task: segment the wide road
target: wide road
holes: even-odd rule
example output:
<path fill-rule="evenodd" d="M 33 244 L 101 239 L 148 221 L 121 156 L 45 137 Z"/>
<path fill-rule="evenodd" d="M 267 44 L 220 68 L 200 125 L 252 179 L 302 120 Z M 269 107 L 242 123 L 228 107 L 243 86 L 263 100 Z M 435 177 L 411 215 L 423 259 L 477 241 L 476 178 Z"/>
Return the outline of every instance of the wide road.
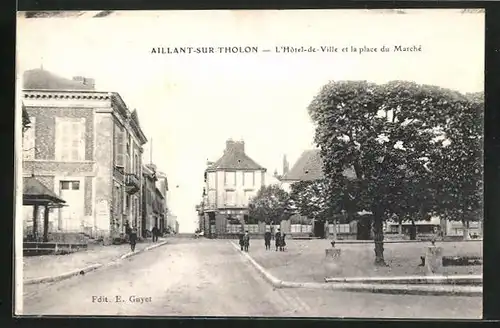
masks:
<path fill-rule="evenodd" d="M 451 297 L 394 295 L 297 289 L 275 289 L 264 280 L 250 263 L 226 240 L 217 240 L 172 238 L 167 245 L 128 259 L 116 265 L 108 266 L 97 271 L 56 283 L 25 286 L 23 314 L 28 315 L 117 315 L 132 316 L 136 315 L 171 316 L 231 316 L 364 317 L 430 318 L 480 318 L 482 299 L 475 297 Z"/>

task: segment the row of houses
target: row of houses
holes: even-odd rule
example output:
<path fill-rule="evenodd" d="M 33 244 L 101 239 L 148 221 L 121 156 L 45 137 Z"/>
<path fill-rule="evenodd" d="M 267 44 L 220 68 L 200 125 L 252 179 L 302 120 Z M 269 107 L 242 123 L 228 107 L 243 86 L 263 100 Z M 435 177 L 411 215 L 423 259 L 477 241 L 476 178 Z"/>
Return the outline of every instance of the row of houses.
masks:
<path fill-rule="evenodd" d="M 292 184 L 301 181 L 312 181 L 322 179 L 324 175 L 322 160 L 318 149 L 305 150 L 290 169 L 285 155 L 283 159 L 283 167 L 281 175 L 275 170 L 273 177 L 267 174 L 267 169 L 259 165 L 245 153 L 244 141 L 227 140 L 224 154 L 215 162 L 208 162 L 204 175 L 205 184 L 202 203 L 196 208 L 199 216 L 199 230 L 204 231 L 206 236 L 214 238 L 222 238 L 233 235 L 241 231 L 241 226 L 253 233 L 261 234 L 270 229 L 275 231 L 278 227 L 267 227 L 262 224 L 246 224 L 248 217 L 248 203 L 250 198 L 256 195 L 257 191 L 263 186 L 271 184 L 279 184 L 285 191 L 290 192 Z M 368 218 L 371 213 L 364 211 L 358 214 L 358 219 L 352 222 L 323 223 L 319 223 L 297 214 L 292 216 L 289 220 L 281 222 L 280 228 L 283 232 L 291 234 L 312 234 L 318 237 L 327 237 L 331 235 L 345 239 L 373 239 L 371 225 L 365 224 L 371 220 L 362 220 L 363 216 Z M 462 236 L 465 229 L 462 223 L 444 220 L 434 217 L 429 221 L 415 221 L 416 234 L 432 234 L 440 231 L 447 236 Z M 401 224 L 388 220 L 383 227 L 387 235 L 408 235 L 412 224 L 405 222 Z M 471 223 L 468 229 L 470 233 L 481 235 L 481 227 L 479 223 Z M 347 178 L 352 180 L 355 176 L 353 169 L 346 169 L 343 174 Z"/>
<path fill-rule="evenodd" d="M 129 109 L 119 93 L 96 91 L 94 79 L 82 77 L 63 78 L 41 68 L 24 72 L 22 79 L 22 102 L 24 118 L 28 124 L 23 128 L 22 163 L 24 196 L 38 192 L 58 197 L 59 201 L 51 203 L 42 210 L 35 204 L 23 201 L 24 238 L 38 240 L 43 235 L 45 240 L 86 236 L 110 241 L 123 237 L 129 227 L 136 227 L 142 237 L 147 237 L 154 226 L 164 230 L 168 227 L 168 180 L 166 174 L 159 171 L 153 163 L 144 164 L 142 159 L 145 145 L 148 141 L 140 125 L 137 111 Z M 41 224 L 37 224 L 38 220 L 44 220 L 43 229 Z"/>

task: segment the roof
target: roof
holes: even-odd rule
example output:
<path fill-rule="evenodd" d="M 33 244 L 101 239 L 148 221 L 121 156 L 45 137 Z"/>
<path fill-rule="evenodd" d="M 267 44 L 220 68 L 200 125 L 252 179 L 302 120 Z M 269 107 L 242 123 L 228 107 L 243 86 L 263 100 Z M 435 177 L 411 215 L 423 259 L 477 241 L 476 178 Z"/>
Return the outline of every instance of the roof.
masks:
<path fill-rule="evenodd" d="M 298 181 L 307 181 L 320 179 L 324 177 L 322 160 L 320 156 L 320 150 L 314 149 L 304 151 L 296 162 L 289 171 L 281 179 L 285 181 L 289 180 Z"/>
<path fill-rule="evenodd" d="M 131 119 L 138 125 L 136 126 L 140 126 L 138 116 L 137 111 L 138 110 L 134 109 L 131 114 Z"/>
<path fill-rule="evenodd" d="M 323 164 L 319 149 L 313 149 L 304 151 L 289 172 L 280 179 L 283 181 L 309 181 L 316 180 L 324 178 Z M 343 175 L 349 179 L 355 178 L 355 174 L 353 168 L 347 168 L 343 171 Z"/>
<path fill-rule="evenodd" d="M 64 78 L 42 69 L 33 69 L 24 72 L 23 77 L 23 89 L 48 90 L 94 90 L 94 85 L 87 85 L 82 82 Z"/>
<path fill-rule="evenodd" d="M 34 205 L 34 203 L 47 203 L 67 203 L 62 199 L 50 189 L 34 177 L 24 177 L 23 180 L 23 205 Z"/>
<path fill-rule="evenodd" d="M 266 171 L 266 169 L 257 163 L 247 155 L 246 155 L 244 151 L 238 147 L 234 147 L 230 148 L 226 148 L 225 152 L 221 158 L 207 168 L 207 171 L 222 169 L 247 170 L 259 170 Z"/>

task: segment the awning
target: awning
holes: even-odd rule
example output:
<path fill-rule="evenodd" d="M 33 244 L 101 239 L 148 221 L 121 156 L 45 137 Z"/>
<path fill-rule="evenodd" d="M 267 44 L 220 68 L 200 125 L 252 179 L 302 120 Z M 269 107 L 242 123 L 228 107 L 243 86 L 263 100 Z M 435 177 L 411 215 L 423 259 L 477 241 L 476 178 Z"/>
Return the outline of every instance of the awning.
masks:
<path fill-rule="evenodd" d="M 47 205 L 52 206 L 67 203 L 56 194 L 42 183 L 34 177 L 27 177 L 23 179 L 23 205 Z"/>

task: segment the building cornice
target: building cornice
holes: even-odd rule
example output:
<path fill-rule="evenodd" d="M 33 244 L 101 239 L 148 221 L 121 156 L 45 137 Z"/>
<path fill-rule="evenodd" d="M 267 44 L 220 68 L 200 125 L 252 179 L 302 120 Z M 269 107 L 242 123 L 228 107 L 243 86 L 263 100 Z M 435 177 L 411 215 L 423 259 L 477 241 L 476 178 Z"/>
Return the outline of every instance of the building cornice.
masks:
<path fill-rule="evenodd" d="M 107 92 L 102 92 L 90 90 L 55 90 L 23 89 L 23 98 L 28 99 L 79 99 L 102 100 L 110 100 L 112 97 L 111 93 Z"/>

